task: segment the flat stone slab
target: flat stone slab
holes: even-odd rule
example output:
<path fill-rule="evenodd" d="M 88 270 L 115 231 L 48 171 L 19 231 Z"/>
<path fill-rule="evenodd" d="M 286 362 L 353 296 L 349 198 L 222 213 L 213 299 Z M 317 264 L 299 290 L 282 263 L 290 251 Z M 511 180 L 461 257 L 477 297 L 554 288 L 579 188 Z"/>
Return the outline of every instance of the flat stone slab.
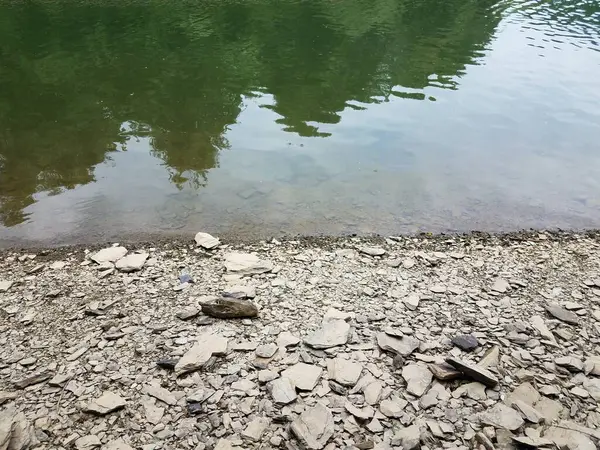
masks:
<path fill-rule="evenodd" d="M 524 423 L 524 421 L 520 414 L 514 409 L 509 407 L 502 403 L 497 403 L 494 407 L 480 414 L 479 418 L 482 424 L 489 425 L 499 428 L 503 428 L 512 431 L 519 429 Z"/>
<path fill-rule="evenodd" d="M 141 253 L 133 253 L 126 256 L 116 261 L 115 266 L 119 271 L 126 272 L 132 272 L 140 270 L 144 265 L 149 256 L 148 253 L 143 252 Z"/>
<path fill-rule="evenodd" d="M 297 389 L 306 391 L 310 391 L 314 389 L 322 373 L 322 369 L 318 366 L 304 363 L 298 363 L 293 366 L 285 370 L 280 375 L 285 378 L 289 378 Z"/>
<path fill-rule="evenodd" d="M 110 391 L 105 391 L 100 397 L 90 403 L 85 409 L 88 413 L 89 412 L 100 415 L 105 415 L 117 410 L 122 409 L 126 405 L 126 401 L 120 396 Z"/>
<path fill-rule="evenodd" d="M 220 244 L 220 240 L 217 238 L 207 233 L 199 232 L 195 235 L 194 239 L 196 243 L 197 247 L 201 247 L 208 250 L 218 247 Z"/>
<path fill-rule="evenodd" d="M 326 406 L 318 402 L 315 406 L 306 410 L 291 424 L 290 429 L 291 433 L 296 437 L 302 447 L 309 450 L 318 450 L 323 449 L 334 433 L 334 424 L 332 412 Z"/>
<path fill-rule="evenodd" d="M 455 358 L 447 358 L 446 362 L 473 380 L 478 381 L 485 385 L 494 388 L 498 383 L 498 381 L 494 374 L 488 370 L 482 367 L 470 363 L 466 361 Z"/>
<path fill-rule="evenodd" d="M 545 305 L 546 311 L 555 318 L 560 320 L 566 323 L 574 325 L 578 325 L 580 320 L 578 315 L 564 308 L 556 303 L 549 303 Z"/>
<path fill-rule="evenodd" d="M 363 369 L 362 364 L 338 357 L 336 358 L 327 360 L 328 377 L 345 386 L 354 386 L 357 382 Z"/>
<path fill-rule="evenodd" d="M 179 376 L 199 369 L 203 367 L 213 355 L 221 356 L 226 354 L 227 350 L 228 340 L 220 335 L 214 334 L 204 334 L 198 337 L 197 341 L 188 352 L 185 353 L 175 366 L 175 373 Z"/>
<path fill-rule="evenodd" d="M 323 323 L 322 327 L 313 332 L 304 339 L 304 343 L 309 346 L 318 349 L 325 349 L 346 344 L 350 334 L 350 326 L 346 321 L 337 319 L 338 320 L 329 320 Z"/>
<path fill-rule="evenodd" d="M 420 346 L 420 342 L 418 339 L 408 336 L 404 336 L 400 338 L 392 336 L 384 332 L 377 333 L 377 342 L 379 347 L 383 350 L 392 352 L 406 357 L 412 353 Z"/>
<path fill-rule="evenodd" d="M 251 275 L 264 273 L 272 271 L 274 267 L 270 261 L 263 260 L 254 254 L 246 253 L 233 252 L 225 255 L 224 263 L 225 267 L 228 272 L 237 273 L 243 275 Z"/>
<path fill-rule="evenodd" d="M 106 262 L 113 263 L 122 258 L 127 254 L 127 248 L 119 246 L 117 247 L 111 247 L 103 249 L 97 252 L 93 255 L 91 257 L 92 260 L 99 264 L 108 263 Z"/>

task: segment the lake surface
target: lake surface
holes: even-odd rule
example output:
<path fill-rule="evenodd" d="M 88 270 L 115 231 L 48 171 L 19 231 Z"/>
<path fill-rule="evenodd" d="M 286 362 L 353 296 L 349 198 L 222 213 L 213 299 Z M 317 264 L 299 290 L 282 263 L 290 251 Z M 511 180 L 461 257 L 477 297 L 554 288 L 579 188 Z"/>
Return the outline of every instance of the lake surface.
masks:
<path fill-rule="evenodd" d="M 600 227 L 600 4 L 596 1 L 391 0 L 48 1 L 0 1 L 0 243 L 71 243 L 149 234 L 209 232 L 257 237 L 291 234 L 396 233 L 427 231 L 509 230 L 533 227 Z"/>

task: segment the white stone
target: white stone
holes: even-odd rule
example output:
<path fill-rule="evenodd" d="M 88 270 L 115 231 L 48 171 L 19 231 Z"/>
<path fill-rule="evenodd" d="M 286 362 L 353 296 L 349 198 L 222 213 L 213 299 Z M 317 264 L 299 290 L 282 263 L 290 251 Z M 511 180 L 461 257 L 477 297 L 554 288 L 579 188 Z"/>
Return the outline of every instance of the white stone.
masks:
<path fill-rule="evenodd" d="M 270 425 L 270 421 L 268 418 L 260 417 L 253 420 L 247 425 L 246 429 L 242 432 L 242 436 L 255 442 L 259 442 L 266 429 Z"/>
<path fill-rule="evenodd" d="M 402 376 L 407 384 L 407 391 L 411 394 L 419 397 L 423 395 L 429 386 L 432 380 L 432 374 L 428 367 L 422 364 L 410 364 L 402 368 Z"/>
<path fill-rule="evenodd" d="M 345 386 L 354 386 L 357 382 L 364 367 L 361 364 L 345 359 L 338 357 L 336 358 L 327 360 L 328 377 Z"/>
<path fill-rule="evenodd" d="M 164 388 L 163 388 L 157 384 L 152 384 L 144 385 L 143 392 L 169 405 L 174 405 L 178 402 L 175 397 L 171 392 Z"/>
<path fill-rule="evenodd" d="M 113 263 L 125 256 L 127 253 L 127 249 L 124 247 L 117 246 L 119 247 L 112 247 L 103 249 L 91 256 L 92 260 L 99 264 L 106 263 L 108 262 Z"/>
<path fill-rule="evenodd" d="M 480 422 L 487 425 L 491 425 L 497 428 L 503 428 L 510 431 L 514 431 L 521 427 L 524 423 L 524 421 L 518 412 L 502 403 L 497 403 L 494 407 L 480 414 Z"/>
<path fill-rule="evenodd" d="M 406 400 L 395 397 L 381 401 L 379 408 L 381 413 L 385 416 L 391 418 L 398 418 L 402 416 L 404 409 L 408 404 Z"/>
<path fill-rule="evenodd" d="M 0 292 L 6 292 L 10 289 L 13 284 L 13 282 L 12 281 L 4 280 L 0 280 Z"/>
<path fill-rule="evenodd" d="M 547 327 L 543 318 L 538 315 L 533 315 L 530 320 L 531 325 L 538 331 L 543 339 L 553 342 L 556 342 L 555 338 L 551 331 Z"/>
<path fill-rule="evenodd" d="M 403 299 L 404 303 L 409 310 L 415 310 L 418 308 L 420 300 L 420 295 L 414 293 L 409 295 Z"/>
<path fill-rule="evenodd" d="M 277 351 L 278 348 L 276 344 L 266 344 L 258 346 L 256 350 L 256 355 L 261 358 L 270 358 L 274 356 Z"/>
<path fill-rule="evenodd" d="M 344 406 L 347 411 L 355 417 L 362 420 L 366 420 L 372 418 L 375 412 L 371 406 L 366 406 L 362 408 L 359 408 L 347 401 L 346 401 Z"/>
<path fill-rule="evenodd" d="M 494 291 L 500 293 L 504 293 L 510 288 L 510 284 L 505 279 L 501 278 L 497 278 L 494 282 L 491 288 Z"/>
<path fill-rule="evenodd" d="M 291 432 L 299 440 L 302 447 L 309 450 L 319 450 L 325 447 L 325 446 L 334 433 L 334 425 L 333 416 L 330 410 L 324 404 L 318 403 L 315 406 L 304 411 L 298 418 L 294 420 L 290 427 Z"/>
<path fill-rule="evenodd" d="M 232 272 L 244 275 L 250 275 L 263 273 L 272 271 L 274 267 L 270 261 L 262 260 L 255 254 L 233 252 L 225 255 L 224 265 L 228 272 Z"/>
<path fill-rule="evenodd" d="M 404 336 L 400 338 L 388 335 L 387 333 L 381 332 L 377 334 L 377 342 L 379 347 L 383 350 L 392 352 L 404 356 L 408 356 L 419 347 L 420 341 L 409 336 Z"/>
<path fill-rule="evenodd" d="M 195 236 L 195 241 L 197 246 L 209 250 L 214 248 L 220 245 L 220 240 L 207 233 L 202 232 L 198 232 Z"/>
<path fill-rule="evenodd" d="M 290 379 L 286 377 L 282 377 L 275 380 L 269 384 L 269 390 L 273 399 L 276 404 L 284 405 L 293 402 L 296 398 L 296 392 L 295 387 L 293 383 Z"/>
<path fill-rule="evenodd" d="M 393 437 L 393 442 L 397 443 L 401 446 L 403 450 L 414 450 L 420 448 L 420 440 L 421 434 L 420 429 L 418 425 L 413 425 L 402 429 L 396 432 Z"/>
<path fill-rule="evenodd" d="M 330 320 L 323 323 L 322 327 L 312 333 L 304 339 L 305 344 L 311 347 L 319 349 L 325 349 L 346 344 L 350 334 L 350 326 L 345 320 Z"/>
<path fill-rule="evenodd" d="M 185 353 L 175 366 L 175 371 L 178 376 L 193 371 L 200 369 L 211 357 L 213 355 L 221 356 L 226 354 L 228 341 L 227 339 L 219 335 L 207 333 L 198 337 L 197 341 L 188 352 Z"/>
<path fill-rule="evenodd" d="M 132 272 L 140 270 L 144 265 L 149 256 L 148 253 L 143 252 L 141 253 L 132 253 L 116 261 L 115 266 L 119 270 L 123 272 Z"/>
<path fill-rule="evenodd" d="M 316 385 L 322 373 L 322 369 L 319 366 L 302 363 L 298 363 L 293 366 L 285 370 L 280 375 L 285 378 L 289 378 L 295 387 L 300 390 L 311 391 Z"/>
<path fill-rule="evenodd" d="M 104 415 L 122 408 L 126 405 L 126 401 L 118 395 L 110 391 L 105 391 L 99 398 L 93 401 L 87 406 L 86 410 L 95 414 Z"/>
<path fill-rule="evenodd" d="M 79 450 L 86 450 L 102 446 L 101 445 L 101 442 L 97 435 L 88 435 L 79 438 L 75 442 L 75 447 Z"/>
<path fill-rule="evenodd" d="M 300 343 L 300 339 L 292 334 L 292 333 L 285 331 L 281 333 L 280 333 L 278 337 L 277 336 L 276 344 L 280 347 L 292 347 L 297 345 Z"/>
<path fill-rule="evenodd" d="M 101 450 L 135 450 L 131 446 L 126 443 L 122 438 L 118 438 L 109 442 L 101 448 L 103 449 Z"/>

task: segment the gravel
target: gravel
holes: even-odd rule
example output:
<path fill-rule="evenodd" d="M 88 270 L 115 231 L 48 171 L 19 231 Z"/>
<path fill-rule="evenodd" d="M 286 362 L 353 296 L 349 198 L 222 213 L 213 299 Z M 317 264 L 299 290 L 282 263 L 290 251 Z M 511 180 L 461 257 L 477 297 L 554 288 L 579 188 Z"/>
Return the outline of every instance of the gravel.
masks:
<path fill-rule="evenodd" d="M 13 449 L 75 449 L 142 450 L 179 449 L 418 449 L 510 448 L 514 444 L 596 449 L 600 441 L 600 239 L 592 234 L 556 234 L 540 232 L 500 236 L 487 235 L 296 240 L 230 244 L 202 232 L 189 242 L 30 251 L 4 251 L 0 267 L 0 445 Z"/>

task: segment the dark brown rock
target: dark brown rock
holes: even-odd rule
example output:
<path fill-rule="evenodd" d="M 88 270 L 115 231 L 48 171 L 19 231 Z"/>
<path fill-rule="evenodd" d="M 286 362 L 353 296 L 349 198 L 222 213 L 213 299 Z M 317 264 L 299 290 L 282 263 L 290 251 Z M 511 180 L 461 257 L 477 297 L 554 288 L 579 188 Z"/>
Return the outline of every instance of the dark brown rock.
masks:
<path fill-rule="evenodd" d="M 221 298 L 209 303 L 205 303 L 201 305 L 203 313 L 209 316 L 225 319 L 255 317 L 259 314 L 257 308 L 252 302 L 245 300 L 230 298 Z"/>
<path fill-rule="evenodd" d="M 447 381 L 456 379 L 461 377 L 462 373 L 454 368 L 453 366 L 443 363 L 445 364 L 431 364 L 428 366 L 430 370 L 436 379 L 443 381 Z"/>
<path fill-rule="evenodd" d="M 457 369 L 465 375 L 472 379 L 492 388 L 498 384 L 498 381 L 492 372 L 484 368 L 460 359 L 450 357 L 446 359 L 446 362 Z"/>

